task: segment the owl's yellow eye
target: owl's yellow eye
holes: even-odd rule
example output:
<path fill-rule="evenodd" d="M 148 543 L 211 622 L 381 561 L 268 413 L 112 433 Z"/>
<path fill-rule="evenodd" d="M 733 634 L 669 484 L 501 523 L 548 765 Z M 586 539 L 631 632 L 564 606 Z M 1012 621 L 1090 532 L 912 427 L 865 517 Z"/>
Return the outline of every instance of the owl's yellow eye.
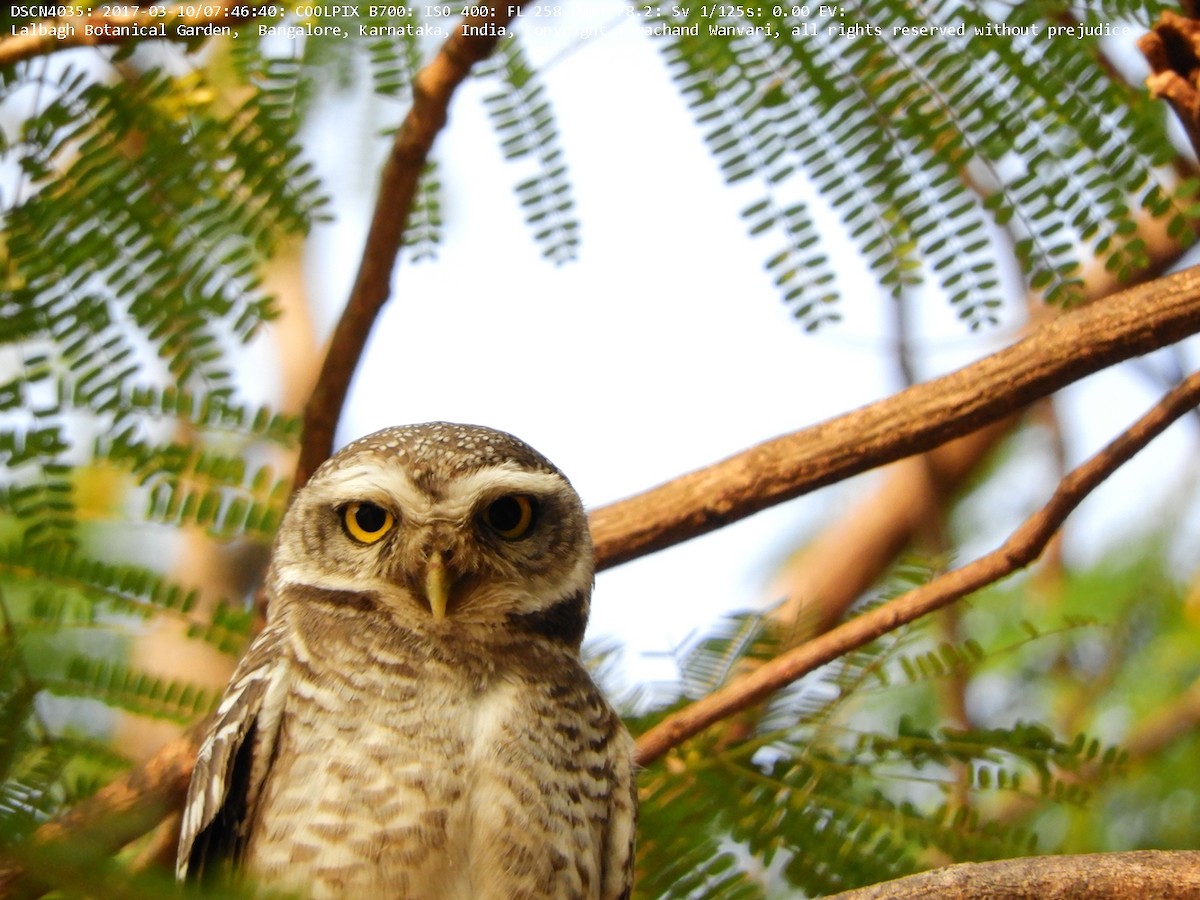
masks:
<path fill-rule="evenodd" d="M 512 541 L 521 539 L 529 533 L 534 523 L 536 510 L 532 499 L 523 495 L 507 495 L 492 502 L 483 510 L 483 521 L 501 538 Z"/>
<path fill-rule="evenodd" d="M 341 512 L 343 525 L 348 535 L 355 540 L 365 544 L 373 544 L 386 535 L 394 525 L 394 518 L 391 512 L 373 503 L 365 502 L 354 502 L 344 507 Z"/>

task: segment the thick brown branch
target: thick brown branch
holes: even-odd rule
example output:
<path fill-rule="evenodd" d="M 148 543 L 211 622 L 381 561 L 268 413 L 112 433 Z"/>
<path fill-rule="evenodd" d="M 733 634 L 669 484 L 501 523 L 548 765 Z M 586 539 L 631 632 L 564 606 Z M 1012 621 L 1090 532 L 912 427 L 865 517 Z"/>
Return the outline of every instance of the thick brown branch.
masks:
<path fill-rule="evenodd" d="M 1139 851 L 1131 852 L 1021 858 L 980 863 L 959 864 L 835 895 L 828 900 L 913 900 L 934 897 L 944 900 L 982 900 L 989 897 L 1011 900 L 1176 900 L 1200 896 L 1200 851 Z"/>
<path fill-rule="evenodd" d="M 1008 348 L 943 377 L 917 385 L 891 397 L 804 430 L 770 440 L 730 458 L 630 498 L 593 511 L 590 519 L 599 568 L 612 566 L 700 535 L 812 490 L 939 445 L 987 425 L 1097 370 L 1170 344 L 1200 330 L 1200 269 L 1192 269 L 1123 291 L 1041 325 L 1026 338 Z"/>
<path fill-rule="evenodd" d="M 637 760 L 644 766 L 705 728 L 756 703 L 819 666 L 1000 579 L 1034 561 L 1068 515 L 1097 486 L 1176 419 L 1200 403 L 1200 373 L 1196 373 L 1167 394 L 1160 403 L 1091 459 L 1067 474 L 1048 503 L 1026 521 L 998 549 L 961 568 L 948 573 L 779 656 L 723 688 L 673 714 L 637 739 Z"/>
<path fill-rule="evenodd" d="M 184 12 L 177 8 L 165 8 L 153 14 L 148 7 L 136 13 L 119 15 L 95 13 L 91 15 L 45 20 L 14 28 L 28 28 L 27 32 L 0 39 L 0 66 L 10 65 L 31 58 L 76 47 L 113 45 L 152 40 L 196 41 L 192 28 L 211 26 L 233 26 L 262 17 L 234 14 L 232 5 L 202 7 L 213 12 L 205 15 Z"/>
<path fill-rule="evenodd" d="M 509 24 L 520 3 L 497 5 L 490 17 L 465 19 L 461 27 L 443 43 L 438 53 L 415 77 L 413 104 L 397 132 L 385 164 L 360 266 L 349 298 L 333 334 L 314 391 L 305 408 L 303 434 L 294 481 L 297 486 L 303 484 L 332 451 L 335 431 L 350 385 L 375 320 L 389 296 L 391 280 L 421 173 L 438 132 L 446 124 L 450 99 L 473 65 L 490 55 L 500 37 L 476 32 L 496 31 Z"/>

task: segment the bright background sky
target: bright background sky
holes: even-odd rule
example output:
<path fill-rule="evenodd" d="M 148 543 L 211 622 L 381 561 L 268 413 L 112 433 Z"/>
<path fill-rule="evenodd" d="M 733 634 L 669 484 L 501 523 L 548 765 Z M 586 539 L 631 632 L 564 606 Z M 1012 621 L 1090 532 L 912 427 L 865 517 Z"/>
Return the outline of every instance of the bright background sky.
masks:
<path fill-rule="evenodd" d="M 811 336 L 792 319 L 762 267 L 773 245 L 749 239 L 737 212 L 755 195 L 725 187 L 651 39 L 618 1 L 567 2 L 555 36 L 523 35 L 531 59 L 545 77 L 567 159 L 582 239 L 578 261 L 559 267 L 542 260 L 511 189 L 525 171 L 503 161 L 481 101 L 493 83 L 468 82 L 454 100 L 449 125 L 435 147 L 445 191 L 445 239 L 436 262 L 399 265 L 393 291 L 360 370 L 337 443 L 390 424 L 441 419 L 485 424 L 513 432 L 542 451 L 568 474 L 590 508 L 630 495 L 781 433 L 809 425 L 892 393 L 901 385 L 890 351 L 890 299 L 880 291 L 850 248 L 839 263 L 845 321 Z M 615 637 L 625 644 L 627 673 L 637 680 L 671 678 L 674 664 L 658 657 L 709 626 L 725 611 L 763 607 L 778 599 L 765 593 L 772 562 L 869 487 L 870 475 L 762 513 L 709 536 L 599 575 L 589 639 Z M 312 235 L 306 260 L 323 336 L 331 329 L 355 275 L 385 144 L 372 136 L 403 113 L 384 101 L 339 95 L 331 98 L 306 131 L 311 156 L 334 194 L 336 219 Z M 1195 424 L 1177 425 L 1101 489 L 1070 523 L 1069 546 L 1078 558 L 1094 558 L 1139 526 L 1134 513 L 1165 499 L 1186 478 L 1194 478 Z M 1094 375 L 1060 402 L 1072 464 L 1093 452 L 1152 404 L 1160 392 L 1143 377 L 1129 371 Z M 922 378 L 945 372 L 1014 339 L 1024 313 L 1015 302 L 1001 327 L 971 336 L 935 292 L 920 303 L 918 365 Z M 1048 463 L 1025 460 L 1013 465 L 1004 489 L 991 495 L 995 541 L 1048 496 L 1055 483 Z M 826 249 L 836 253 L 841 227 L 831 219 Z M 1188 572 L 1196 565 L 1190 552 L 1180 565 Z"/>

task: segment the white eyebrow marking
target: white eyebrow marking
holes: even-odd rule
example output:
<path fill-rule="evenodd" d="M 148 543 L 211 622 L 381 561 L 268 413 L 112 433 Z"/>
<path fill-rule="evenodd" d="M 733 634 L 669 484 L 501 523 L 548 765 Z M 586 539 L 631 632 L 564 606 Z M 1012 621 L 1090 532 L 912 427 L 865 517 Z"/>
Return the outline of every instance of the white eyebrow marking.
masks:
<path fill-rule="evenodd" d="M 555 495 L 568 495 L 572 493 L 565 479 L 556 473 L 524 470 L 513 463 L 505 463 L 495 466 L 487 467 L 453 481 L 448 488 L 447 497 L 439 506 L 439 514 L 450 519 L 461 519 L 469 515 L 479 498 L 483 496 L 497 497 L 512 493 L 540 496 Z"/>
<path fill-rule="evenodd" d="M 517 493 L 539 495 L 570 495 L 571 491 L 565 479 L 556 473 L 526 470 L 510 460 L 506 462 L 453 478 L 448 484 L 445 499 L 437 500 L 415 485 L 403 469 L 395 465 L 353 465 L 333 473 L 319 488 L 319 494 L 332 502 L 351 499 L 367 500 L 394 508 L 408 521 L 422 523 L 436 520 L 463 521 L 470 516 L 480 497 Z"/>
<path fill-rule="evenodd" d="M 392 508 L 399 506 L 399 511 L 409 517 L 427 515 L 431 507 L 431 498 L 417 487 L 402 469 L 395 465 L 359 464 L 340 469 L 331 474 L 319 488 L 319 496 L 333 502 L 349 500 L 368 500 Z"/>

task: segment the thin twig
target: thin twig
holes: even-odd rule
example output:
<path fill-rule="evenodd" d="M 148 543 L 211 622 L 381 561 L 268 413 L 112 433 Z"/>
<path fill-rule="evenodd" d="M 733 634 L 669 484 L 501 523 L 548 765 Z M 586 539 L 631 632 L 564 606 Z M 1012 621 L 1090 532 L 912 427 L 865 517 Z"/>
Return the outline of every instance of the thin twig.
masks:
<path fill-rule="evenodd" d="M 637 740 L 637 763 L 648 764 L 703 729 L 758 702 L 807 673 L 895 629 L 1001 579 L 1035 560 L 1066 518 L 1087 495 L 1170 424 L 1200 403 L 1200 373 L 1196 373 L 1167 394 L 1156 406 L 1092 458 L 1064 476 L 1050 501 L 1020 526 L 999 549 L 844 624 L 776 658 L 720 690 L 701 699 L 665 719 Z"/>
<path fill-rule="evenodd" d="M 377 316 L 390 295 L 391 280 L 421 173 L 436 137 L 447 121 L 447 110 L 453 94 L 473 66 L 491 53 L 504 30 L 525 0 L 511 4 L 496 4 L 490 16 L 468 18 L 442 45 L 435 57 L 417 73 L 413 83 L 414 102 L 395 136 L 382 176 L 361 262 L 351 293 L 333 334 L 314 391 L 305 408 L 302 438 L 293 484 L 302 485 L 332 451 L 335 432 L 351 382 Z"/>

